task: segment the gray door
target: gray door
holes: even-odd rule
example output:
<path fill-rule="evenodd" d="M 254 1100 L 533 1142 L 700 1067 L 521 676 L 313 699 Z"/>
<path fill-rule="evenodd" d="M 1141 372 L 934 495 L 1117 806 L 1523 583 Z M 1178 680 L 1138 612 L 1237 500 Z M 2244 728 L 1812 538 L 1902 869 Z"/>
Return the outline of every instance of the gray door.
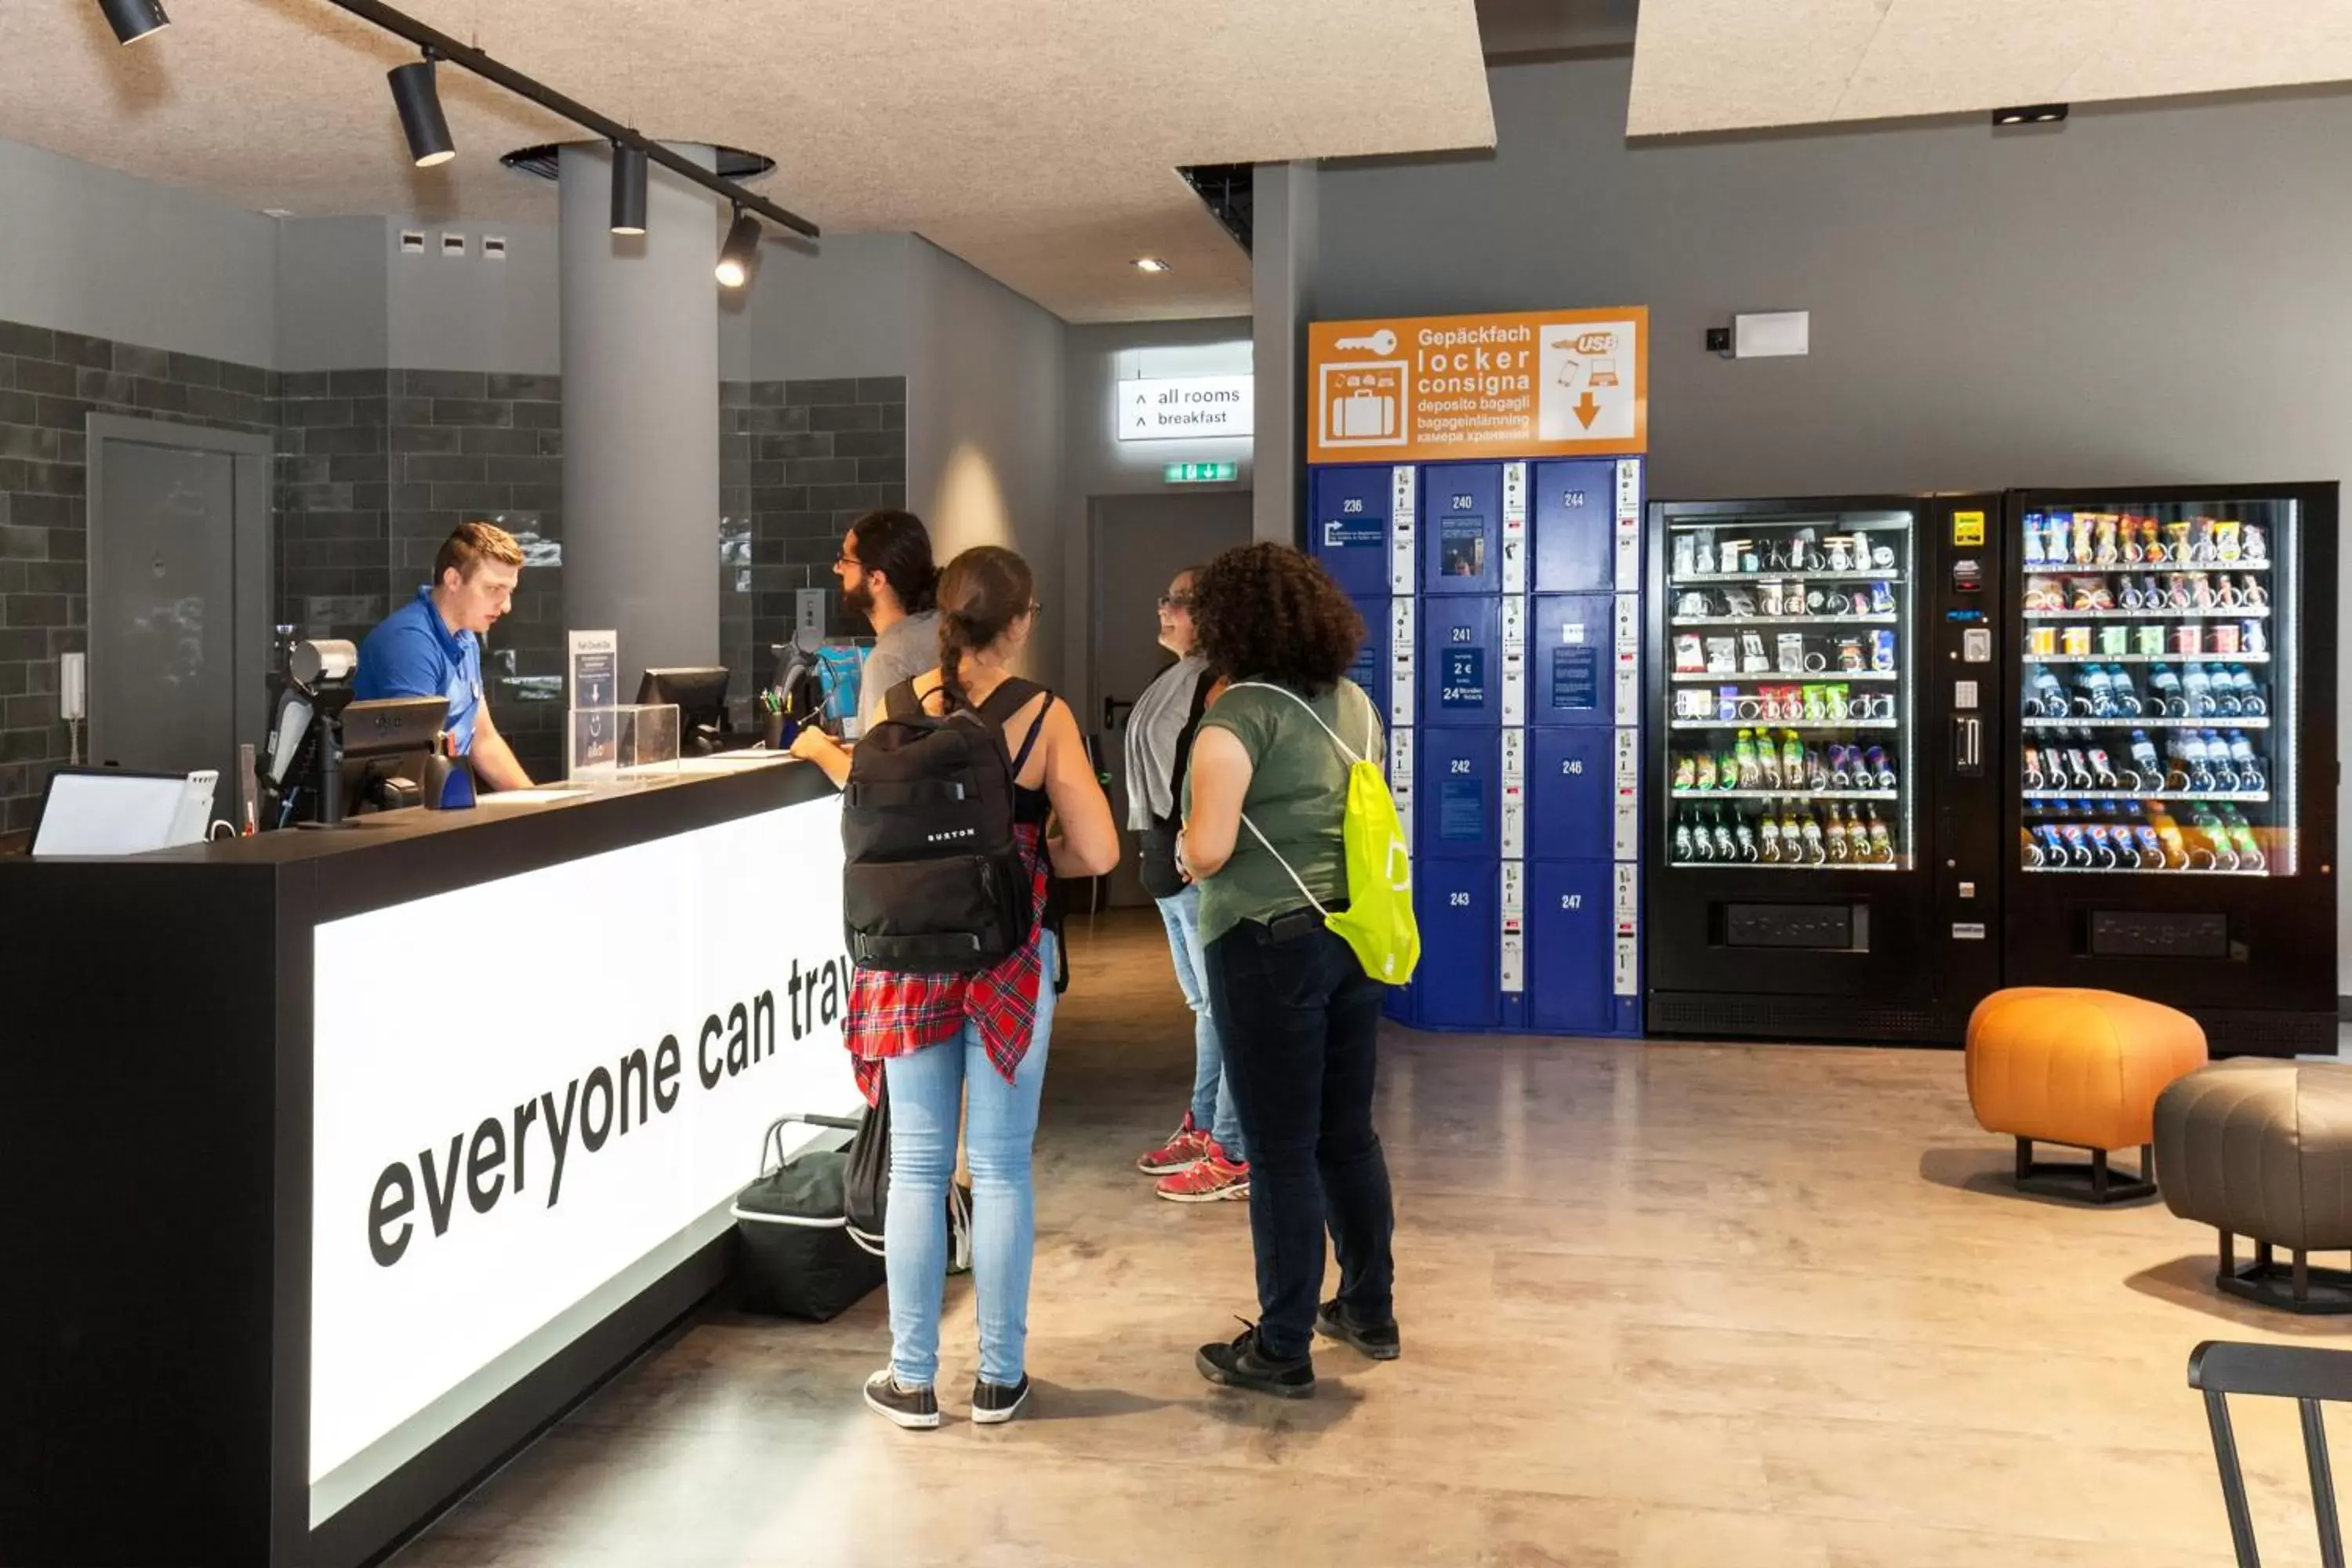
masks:
<path fill-rule="evenodd" d="M 1120 826 L 1123 851 L 1120 867 L 1108 880 L 1108 901 L 1114 906 L 1149 904 L 1136 871 L 1136 836 L 1126 828 L 1128 800 L 1124 754 L 1126 717 L 1132 702 L 1171 658 L 1157 643 L 1157 600 L 1175 574 L 1251 540 L 1252 500 L 1247 492 L 1222 491 L 1192 495 L 1149 495 L 1096 498 L 1091 505 L 1092 689 L 1098 705 L 1087 721 L 1098 735 L 1105 763 L 1112 775 L 1110 797 Z"/>
<path fill-rule="evenodd" d="M 89 708 L 92 759 L 132 770 L 176 773 L 208 767 L 220 772 L 215 816 L 236 819 L 237 745 L 259 739 L 265 718 L 268 640 L 267 438 L 93 416 L 89 441 L 90 645 Z"/>

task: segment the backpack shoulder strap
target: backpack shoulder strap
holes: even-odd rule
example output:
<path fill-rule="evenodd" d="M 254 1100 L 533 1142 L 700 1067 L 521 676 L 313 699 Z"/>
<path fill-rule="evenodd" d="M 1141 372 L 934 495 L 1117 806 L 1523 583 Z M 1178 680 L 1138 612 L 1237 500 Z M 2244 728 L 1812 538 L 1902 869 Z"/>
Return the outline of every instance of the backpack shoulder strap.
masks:
<path fill-rule="evenodd" d="M 978 715 L 998 731 L 1011 755 L 1011 770 L 1017 779 L 1038 739 L 1055 698 L 1049 689 L 1031 681 L 1009 677 L 977 708 Z M 1042 694 L 1047 700 L 1017 750 L 1013 746 L 1007 727 L 1017 712 Z"/>
<path fill-rule="evenodd" d="M 910 677 L 887 689 L 884 699 L 886 719 L 904 721 L 925 717 L 919 700 L 915 694 L 914 678 Z"/>
<path fill-rule="evenodd" d="M 1357 754 L 1321 718 L 1305 700 L 1286 688 L 1263 682 L 1240 682 L 1228 687 L 1227 691 L 1244 689 L 1265 689 L 1277 692 L 1297 704 L 1327 736 L 1351 764 L 1367 759 Z"/>

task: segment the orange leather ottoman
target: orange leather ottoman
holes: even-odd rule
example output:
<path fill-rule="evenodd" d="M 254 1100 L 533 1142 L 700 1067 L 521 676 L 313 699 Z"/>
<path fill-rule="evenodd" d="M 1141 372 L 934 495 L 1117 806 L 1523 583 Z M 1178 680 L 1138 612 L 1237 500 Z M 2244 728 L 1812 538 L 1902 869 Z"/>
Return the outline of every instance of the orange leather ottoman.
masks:
<path fill-rule="evenodd" d="M 2017 1184 L 2026 1190 L 2104 1203 L 2148 1196 L 2156 1191 L 2152 1153 L 2155 1100 L 2170 1083 L 2207 1063 L 2207 1047 L 2200 1026 L 2176 1009 L 2116 993 L 2089 989 L 2012 988 L 1989 995 L 1972 1013 L 1967 1033 L 1966 1072 L 1971 1107 L 1985 1130 L 2015 1137 Z M 2089 1164 L 2041 1164 L 2032 1158 L 2035 1142 L 2053 1142 L 2090 1151 Z M 2107 1152 L 2137 1146 L 2141 1157 L 2137 1178 L 2111 1180 Z"/>

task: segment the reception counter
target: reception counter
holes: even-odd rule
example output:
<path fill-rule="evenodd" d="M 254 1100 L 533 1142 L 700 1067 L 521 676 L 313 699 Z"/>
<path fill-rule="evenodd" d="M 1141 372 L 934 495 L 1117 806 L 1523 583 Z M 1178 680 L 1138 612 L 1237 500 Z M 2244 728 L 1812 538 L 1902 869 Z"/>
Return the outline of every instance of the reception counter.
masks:
<path fill-rule="evenodd" d="M 851 1112 L 859 1102 L 839 1037 L 850 973 L 841 937 L 837 795 L 807 763 L 713 763 L 459 813 L 396 812 L 335 831 L 289 832 L 121 859 L 0 862 L 0 1016 L 6 1082 L 0 1103 L 0 1563 L 354 1565 L 412 1529 L 700 1300 L 724 1273 L 730 1198 L 756 1172 L 762 1130 L 782 1111 Z"/>

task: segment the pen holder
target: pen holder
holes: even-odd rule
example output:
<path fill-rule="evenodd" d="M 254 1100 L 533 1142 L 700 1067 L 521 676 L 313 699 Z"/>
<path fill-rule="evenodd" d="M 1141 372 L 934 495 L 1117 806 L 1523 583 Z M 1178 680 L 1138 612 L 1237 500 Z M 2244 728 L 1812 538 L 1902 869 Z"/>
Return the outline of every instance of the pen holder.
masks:
<path fill-rule="evenodd" d="M 772 711 L 762 714 L 762 735 L 764 747 L 771 751 L 783 751 L 789 748 L 797 732 L 799 723 L 792 715 Z"/>
<path fill-rule="evenodd" d="M 422 803 L 426 809 L 435 810 L 472 808 L 477 803 L 475 780 L 469 760 L 464 757 L 450 758 L 436 754 L 428 758 L 422 784 Z"/>

